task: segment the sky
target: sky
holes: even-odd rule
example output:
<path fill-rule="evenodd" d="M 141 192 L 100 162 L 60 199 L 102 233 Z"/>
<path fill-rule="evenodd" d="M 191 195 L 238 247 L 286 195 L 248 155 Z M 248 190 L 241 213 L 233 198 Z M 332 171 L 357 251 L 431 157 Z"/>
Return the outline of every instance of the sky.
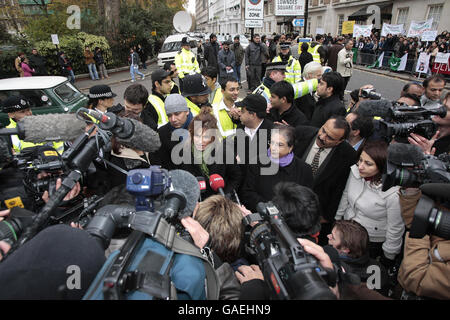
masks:
<path fill-rule="evenodd" d="M 189 13 L 195 13 L 195 1 L 197 0 L 188 0 L 188 7 L 187 9 Z"/>

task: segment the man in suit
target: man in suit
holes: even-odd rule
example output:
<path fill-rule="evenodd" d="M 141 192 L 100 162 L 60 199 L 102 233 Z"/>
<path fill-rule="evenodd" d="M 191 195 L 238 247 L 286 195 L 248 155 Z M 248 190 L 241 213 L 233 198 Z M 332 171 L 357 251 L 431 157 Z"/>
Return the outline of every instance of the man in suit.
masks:
<path fill-rule="evenodd" d="M 307 126 L 300 126 L 296 127 L 296 135 L 297 139 L 294 154 L 311 166 L 314 178 L 313 185 L 313 191 L 318 195 L 319 199 L 322 218 L 321 222 L 322 226 L 319 238 L 319 245 L 327 245 L 327 234 L 331 233 L 332 224 L 344 189 L 346 184 L 350 168 L 357 160 L 357 152 L 346 142 L 351 128 L 343 116 L 331 116 L 320 129 Z"/>

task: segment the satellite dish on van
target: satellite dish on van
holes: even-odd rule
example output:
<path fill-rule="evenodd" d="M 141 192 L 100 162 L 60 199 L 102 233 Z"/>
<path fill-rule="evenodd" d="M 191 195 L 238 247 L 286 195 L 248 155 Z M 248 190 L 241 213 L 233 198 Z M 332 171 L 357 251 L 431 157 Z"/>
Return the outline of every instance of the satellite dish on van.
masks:
<path fill-rule="evenodd" d="M 188 12 L 184 11 L 180 11 L 175 14 L 173 21 L 174 29 L 181 33 L 184 33 L 190 30 L 192 26 L 192 18 L 191 16 Z"/>

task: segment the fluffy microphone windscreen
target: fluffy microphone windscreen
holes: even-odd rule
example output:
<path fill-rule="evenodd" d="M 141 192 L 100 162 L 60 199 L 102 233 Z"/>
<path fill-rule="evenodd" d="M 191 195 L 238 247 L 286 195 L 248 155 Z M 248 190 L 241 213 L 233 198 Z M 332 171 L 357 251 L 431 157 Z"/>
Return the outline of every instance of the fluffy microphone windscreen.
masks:
<path fill-rule="evenodd" d="M 186 206 L 183 210 L 179 216 L 180 219 L 187 216 L 191 216 L 194 210 L 200 195 L 200 190 L 198 182 L 195 176 L 185 170 L 169 170 L 169 174 L 172 180 L 172 185 L 175 190 L 182 192 L 185 196 L 187 201 Z"/>
<path fill-rule="evenodd" d="M 160 148 L 161 144 L 159 136 L 157 132 L 152 129 L 148 126 L 140 122 L 133 119 L 127 119 L 133 123 L 135 127 L 134 133 L 131 138 L 127 139 L 123 139 L 117 138 L 118 142 L 128 147 L 146 152 L 155 152 Z"/>
<path fill-rule="evenodd" d="M 25 117 L 20 121 L 25 131 L 25 137 L 24 141 L 36 143 L 51 141 L 66 141 L 73 140 L 83 133 L 86 126 L 85 122 L 76 118 L 75 114 L 46 114 L 42 115 L 34 115 Z"/>
<path fill-rule="evenodd" d="M 409 144 L 399 143 L 394 143 L 389 145 L 388 150 L 388 161 L 397 165 L 410 166 L 414 165 L 418 165 L 425 157 L 421 149 L 417 146 Z"/>
<path fill-rule="evenodd" d="M 392 103 L 390 101 L 382 99 L 383 100 L 369 100 L 361 101 L 357 111 L 361 116 L 368 117 L 373 117 L 378 116 L 384 118 L 390 115 L 390 108 L 392 107 Z"/>

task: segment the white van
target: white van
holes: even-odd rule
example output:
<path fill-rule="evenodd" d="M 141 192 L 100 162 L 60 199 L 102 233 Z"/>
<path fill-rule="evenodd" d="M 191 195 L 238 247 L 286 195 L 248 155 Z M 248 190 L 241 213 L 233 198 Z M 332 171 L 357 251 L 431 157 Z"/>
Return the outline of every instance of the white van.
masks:
<path fill-rule="evenodd" d="M 197 56 L 197 40 L 185 34 L 175 34 L 177 35 L 172 35 L 166 38 L 160 51 L 158 55 L 158 60 L 157 62 L 159 67 L 163 67 L 166 62 L 172 62 L 175 60 L 175 56 L 181 49 L 181 41 L 183 37 L 187 37 L 191 47 L 191 51 Z"/>

